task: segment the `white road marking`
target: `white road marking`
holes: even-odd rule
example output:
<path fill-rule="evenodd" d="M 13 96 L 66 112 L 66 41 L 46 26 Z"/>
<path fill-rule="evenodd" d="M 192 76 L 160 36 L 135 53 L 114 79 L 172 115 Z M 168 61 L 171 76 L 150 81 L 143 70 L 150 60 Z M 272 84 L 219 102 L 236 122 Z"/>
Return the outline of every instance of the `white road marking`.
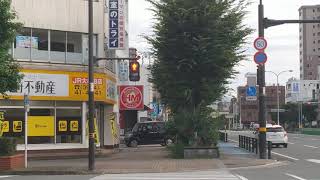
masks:
<path fill-rule="evenodd" d="M 320 140 L 320 139 L 311 139 L 312 141 L 316 141 Z"/>
<path fill-rule="evenodd" d="M 227 171 L 223 170 L 221 171 L 212 171 L 194 172 L 174 173 L 150 173 L 130 174 L 131 175 L 125 174 L 107 174 L 95 177 L 89 180 L 196 180 L 194 179 L 201 180 L 238 180 L 240 179 L 236 176 Z M 242 180 L 246 180 L 248 179 L 244 179 Z"/>
<path fill-rule="evenodd" d="M 248 180 L 248 179 L 242 176 L 236 174 L 235 176 L 236 176 L 241 180 Z"/>
<path fill-rule="evenodd" d="M 292 174 L 286 173 L 285 175 L 292 177 L 299 180 L 307 180 L 305 179 Z"/>
<path fill-rule="evenodd" d="M 278 155 L 284 157 L 285 157 L 289 159 L 291 159 L 296 161 L 300 160 L 299 159 L 285 155 L 279 153 L 273 152 L 270 153 Z"/>
<path fill-rule="evenodd" d="M 318 147 L 307 145 L 303 145 L 303 146 L 312 148 L 317 149 Z"/>
<path fill-rule="evenodd" d="M 296 143 L 286 142 L 289 144 L 294 144 Z"/>
<path fill-rule="evenodd" d="M 320 160 L 316 159 L 306 159 L 307 161 L 315 163 L 319 163 L 320 165 Z"/>
<path fill-rule="evenodd" d="M 7 175 L 5 176 L 0 176 L 0 180 L 2 178 L 8 178 L 13 176 Z"/>

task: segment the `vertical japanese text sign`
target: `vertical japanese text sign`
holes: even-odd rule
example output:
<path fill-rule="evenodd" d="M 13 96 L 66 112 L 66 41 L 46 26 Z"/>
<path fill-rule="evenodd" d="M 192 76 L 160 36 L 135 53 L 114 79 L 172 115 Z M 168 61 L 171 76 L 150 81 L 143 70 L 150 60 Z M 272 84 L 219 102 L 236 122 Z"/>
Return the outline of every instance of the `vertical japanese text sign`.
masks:
<path fill-rule="evenodd" d="M 125 15 L 124 11 L 125 7 L 125 0 L 109 0 L 109 45 L 109 49 L 125 49 Z"/>

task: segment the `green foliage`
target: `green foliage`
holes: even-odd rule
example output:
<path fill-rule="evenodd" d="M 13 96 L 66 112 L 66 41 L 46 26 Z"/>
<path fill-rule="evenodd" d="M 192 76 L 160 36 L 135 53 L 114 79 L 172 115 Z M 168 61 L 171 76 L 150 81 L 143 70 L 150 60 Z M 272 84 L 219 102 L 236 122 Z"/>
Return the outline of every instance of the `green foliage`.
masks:
<path fill-rule="evenodd" d="M 182 109 L 187 109 L 189 111 L 200 105 L 207 106 L 221 97 L 227 90 L 228 79 L 235 75 L 234 66 L 244 59 L 244 50 L 240 47 L 245 44 L 246 37 L 251 33 L 251 29 L 244 26 L 242 22 L 245 15 L 244 7 L 248 4 L 243 0 L 230 0 L 226 1 L 206 0 L 147 0 L 153 4 L 153 12 L 155 13 L 157 21 L 154 26 L 154 36 L 145 38 L 153 45 L 153 53 L 156 58 L 155 62 L 150 68 L 152 76 L 150 80 L 155 86 L 160 93 L 163 103 L 167 104 L 173 112 L 178 112 Z"/>
<path fill-rule="evenodd" d="M 0 139 L 0 156 L 10 156 L 15 154 L 16 152 L 16 140 L 14 138 L 10 138 L 2 137 Z"/>
<path fill-rule="evenodd" d="M 167 126 L 167 131 L 170 137 L 175 137 L 176 143 L 181 144 L 185 146 L 216 146 L 218 138 L 218 132 L 217 130 L 219 121 L 211 116 L 212 111 L 208 108 L 200 108 L 202 109 L 197 109 L 193 112 L 187 111 L 182 111 L 176 114 L 168 121 Z"/>
<path fill-rule="evenodd" d="M 0 94 L 5 95 L 5 92 L 10 91 L 16 91 L 20 82 L 22 77 L 19 73 L 19 67 L 12 57 L 9 53 L 9 50 L 15 37 L 17 30 L 21 27 L 20 23 L 15 22 L 16 15 L 12 11 L 10 6 L 11 2 L 10 0 L 0 0 L 0 57 Z"/>
<path fill-rule="evenodd" d="M 285 112 L 280 113 L 280 123 L 282 124 L 286 124 L 286 129 L 291 130 L 298 128 L 299 116 L 299 107 L 301 106 L 296 103 L 289 103 L 282 106 L 281 109 L 285 109 Z M 317 105 L 307 104 L 303 104 L 302 111 L 304 118 L 305 118 L 303 122 L 308 124 L 311 125 L 311 122 L 315 120 L 316 120 L 317 114 Z M 277 113 L 273 113 L 272 116 L 273 121 L 275 121 L 276 123 L 277 117 Z"/>

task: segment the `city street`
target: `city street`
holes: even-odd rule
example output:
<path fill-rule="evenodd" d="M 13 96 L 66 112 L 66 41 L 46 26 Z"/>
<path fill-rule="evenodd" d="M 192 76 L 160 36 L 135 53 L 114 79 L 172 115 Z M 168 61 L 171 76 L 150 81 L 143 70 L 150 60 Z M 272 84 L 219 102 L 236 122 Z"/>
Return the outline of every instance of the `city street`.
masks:
<path fill-rule="evenodd" d="M 244 177 L 250 180 L 268 180 L 272 179 L 283 180 L 291 179 L 306 180 L 319 180 L 320 178 L 319 167 L 320 169 L 320 136 L 316 136 L 297 134 L 288 134 L 289 139 L 289 143 L 288 148 L 272 148 L 272 158 L 287 162 L 288 164 L 277 167 L 248 169 L 234 170 L 231 172 L 239 174 Z M 230 139 L 237 142 L 237 135 L 239 132 L 235 133 L 230 133 Z M 249 132 L 243 132 L 240 134 L 244 134 L 249 135 L 253 133 Z"/>

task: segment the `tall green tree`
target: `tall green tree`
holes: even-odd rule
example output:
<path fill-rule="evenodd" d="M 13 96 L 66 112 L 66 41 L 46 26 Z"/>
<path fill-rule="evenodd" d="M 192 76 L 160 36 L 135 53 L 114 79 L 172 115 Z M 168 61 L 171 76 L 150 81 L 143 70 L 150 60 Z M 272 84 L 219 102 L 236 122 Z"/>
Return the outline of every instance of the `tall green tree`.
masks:
<path fill-rule="evenodd" d="M 19 65 L 14 60 L 9 52 L 10 49 L 15 37 L 17 31 L 22 25 L 16 21 L 16 14 L 12 11 L 11 6 L 11 0 L 0 0 L 0 94 L 5 95 L 6 92 L 11 91 L 15 91 L 17 90 L 22 77 L 19 73 Z"/>
<path fill-rule="evenodd" d="M 154 31 L 154 36 L 147 38 L 153 47 L 153 53 L 157 59 L 151 67 L 152 82 L 160 93 L 162 101 L 168 105 L 173 112 L 178 112 L 182 109 L 192 110 L 197 108 L 199 105 L 206 106 L 219 99 L 227 90 L 228 79 L 233 77 L 235 73 L 234 67 L 244 58 L 244 48 L 242 47 L 246 42 L 246 38 L 252 31 L 242 23 L 246 12 L 244 10 L 247 4 L 244 0 L 146 0 L 153 4 L 153 11 L 156 16 L 156 22 L 153 27 Z"/>

